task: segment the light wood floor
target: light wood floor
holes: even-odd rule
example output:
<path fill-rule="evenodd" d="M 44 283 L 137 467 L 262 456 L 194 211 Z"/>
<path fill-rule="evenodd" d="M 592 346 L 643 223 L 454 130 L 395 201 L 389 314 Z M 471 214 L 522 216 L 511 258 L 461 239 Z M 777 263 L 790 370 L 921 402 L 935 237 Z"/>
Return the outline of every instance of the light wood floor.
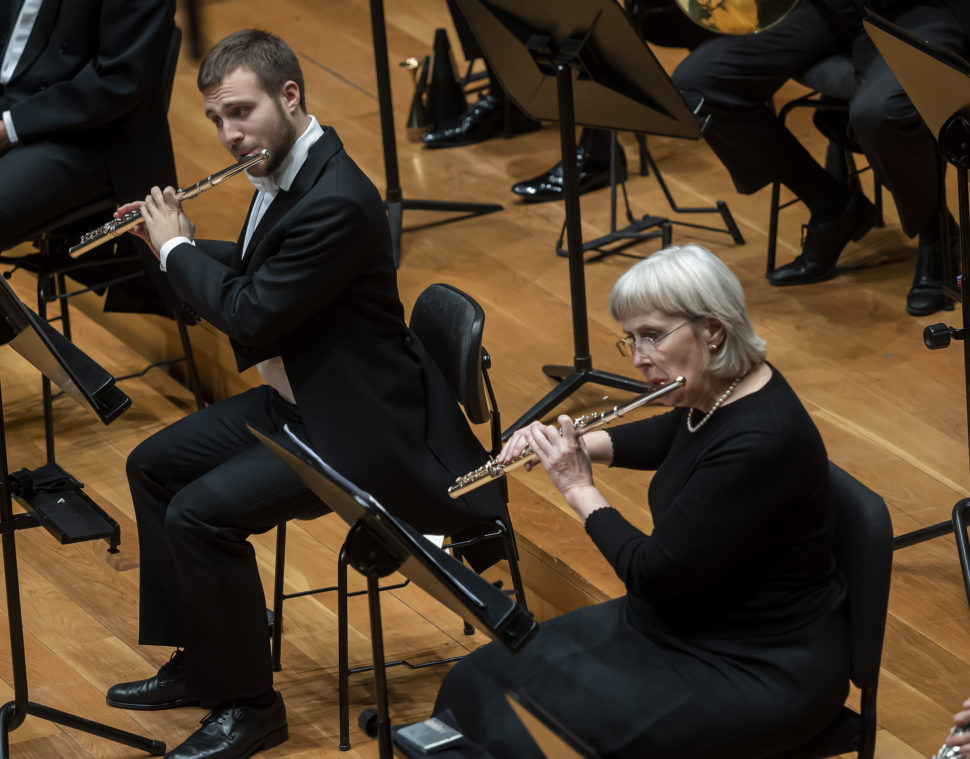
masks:
<path fill-rule="evenodd" d="M 709 149 L 701 143 L 651 137 L 650 148 L 681 207 L 727 201 L 748 242 L 738 247 L 724 234 L 676 227 L 674 242 L 698 241 L 725 259 L 743 282 L 756 328 L 769 343 L 769 358 L 794 385 L 822 432 L 832 460 L 886 497 L 897 534 L 947 519 L 953 504 L 970 492 L 963 362 L 960 346 L 930 353 L 921 343 L 922 328 L 941 319 L 954 324 L 960 312 L 913 319 L 903 309 L 916 255 L 887 200 L 887 226 L 846 249 L 843 274 L 831 283 L 776 290 L 764 280 L 768 193 L 740 198 Z M 566 261 L 552 251 L 564 215 L 560 205 L 518 205 L 507 190 L 514 181 L 535 175 L 557 160 L 557 129 L 452 150 L 426 151 L 404 139 L 403 122 L 411 92 L 410 77 L 395 64 L 408 56 L 428 54 L 435 27 L 450 26 L 443 1 L 386 0 L 402 184 L 407 197 L 504 203 L 502 213 L 443 225 L 439 214 L 407 213 L 400 287 L 407 307 L 430 282 L 446 281 L 471 293 L 487 311 L 486 344 L 493 357 L 493 379 L 505 422 L 514 420 L 553 386 L 540 370 L 542 363 L 571 363 L 572 343 Z M 201 710 L 129 714 L 105 707 L 103 693 L 112 682 L 147 676 L 168 653 L 137 647 L 137 540 L 122 467 L 134 444 L 192 408 L 187 391 L 155 371 L 124 386 L 135 406 L 115 424 L 105 428 L 65 400 L 57 401 L 58 459 L 123 526 L 122 552 L 110 557 L 99 543 L 60 547 L 41 529 L 18 534 L 32 699 L 176 744 L 196 726 Z M 970 620 L 953 539 L 945 537 L 897 552 L 880 687 L 878 757 L 908 759 L 935 753 L 948 727 L 949 715 L 970 692 Z M 292 43 L 304 65 L 310 111 L 337 129 L 349 152 L 382 190 L 384 183 L 367 0 L 220 0 L 203 4 L 206 44 L 240 27 L 267 27 Z M 513 480 L 513 518 L 522 537 L 538 615 L 623 592 L 604 562 L 588 545 L 579 522 L 564 511 L 545 475 L 517 473 Z M 291 738 L 267 757 L 337 757 L 333 600 L 316 598 L 289 602 L 283 671 L 276 680 L 289 709 Z M 386 642 L 390 656 L 446 655 L 481 644 L 483 636 L 463 637 L 457 619 L 414 589 L 384 599 Z M 187 185 L 231 162 L 203 117 L 194 83 L 196 66 L 183 51 L 170 112 L 180 183 Z M 40 466 L 43 460 L 38 376 L 9 350 L 0 353 L 11 469 Z M 99 316 L 96 322 L 78 318 L 76 341 L 117 375 L 133 369 L 159 342 L 172 342 L 168 325 L 146 318 Z M 325 518 L 291 528 L 287 582 L 294 589 L 331 583 L 342 532 L 335 519 Z M 617 331 L 605 308 L 608 289 L 632 259 L 613 255 L 586 264 L 591 342 L 596 368 L 629 374 L 630 368 L 611 347 Z M 12 736 L 15 757 L 134 756 L 138 753 L 30 717 Z M 189 209 L 201 236 L 235 239 L 251 189 L 243 179 L 195 200 Z M 406 721 L 428 714 L 442 669 L 391 673 L 392 717 Z M 602 471 L 597 480 L 608 497 L 636 523 L 650 529 L 643 474 Z M 251 375 L 234 378 L 225 343 L 202 328 L 193 329 L 211 387 L 220 395 L 255 381 Z M 635 212 L 672 215 L 654 177 L 633 177 L 627 185 Z M 608 192 L 596 192 L 581 200 L 587 236 L 609 228 Z M 780 260 L 794 256 L 805 214 L 795 207 L 783 213 Z M 589 386 L 563 404 L 562 411 L 575 413 L 625 396 Z M 353 604 L 352 660 L 369 658 L 363 602 Z M 0 639 L 0 700 L 13 694 L 9 653 Z M 254 538 L 267 587 L 272 567 L 272 535 Z M 353 680 L 354 716 L 372 701 L 369 676 Z M 354 727 L 352 756 L 376 757 L 376 746 Z M 805 118 L 794 125 L 805 142 L 821 150 L 822 141 Z M 18 271 L 11 281 L 29 303 L 34 282 Z M 659 49 L 658 55 L 669 71 L 683 53 Z M 623 135 L 630 166 L 635 164 L 635 144 Z M 633 250 L 643 255 L 660 247 L 653 240 Z"/>

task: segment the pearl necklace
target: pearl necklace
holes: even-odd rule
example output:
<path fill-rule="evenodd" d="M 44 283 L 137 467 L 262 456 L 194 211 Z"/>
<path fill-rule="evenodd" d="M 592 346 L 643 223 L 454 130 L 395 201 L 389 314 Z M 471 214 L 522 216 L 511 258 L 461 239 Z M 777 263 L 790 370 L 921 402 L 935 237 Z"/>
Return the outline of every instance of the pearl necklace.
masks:
<path fill-rule="evenodd" d="M 718 408 L 722 405 L 735 389 L 742 379 L 739 375 L 734 380 L 726 390 L 717 400 L 707 414 L 695 425 L 692 424 L 693 407 L 689 409 L 686 420 L 687 428 L 690 433 L 694 433 L 704 426 Z"/>

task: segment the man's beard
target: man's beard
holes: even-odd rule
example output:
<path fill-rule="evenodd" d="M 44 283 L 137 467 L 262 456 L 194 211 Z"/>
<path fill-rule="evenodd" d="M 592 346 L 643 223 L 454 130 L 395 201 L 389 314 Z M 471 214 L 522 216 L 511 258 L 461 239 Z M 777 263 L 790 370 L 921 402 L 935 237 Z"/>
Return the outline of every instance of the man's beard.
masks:
<path fill-rule="evenodd" d="M 295 125 L 287 117 L 280 104 L 276 103 L 278 118 L 277 126 L 269 137 L 267 147 L 271 154 L 265 163 L 265 176 L 271 176 L 279 169 L 296 140 L 298 136 Z"/>

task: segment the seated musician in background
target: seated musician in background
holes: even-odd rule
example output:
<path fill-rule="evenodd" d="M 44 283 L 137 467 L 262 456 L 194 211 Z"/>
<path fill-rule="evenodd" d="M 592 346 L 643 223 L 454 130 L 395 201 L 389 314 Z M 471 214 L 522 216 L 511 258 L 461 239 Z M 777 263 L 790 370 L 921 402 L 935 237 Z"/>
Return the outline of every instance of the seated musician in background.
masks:
<path fill-rule="evenodd" d="M 451 535 L 479 516 L 493 517 L 505 511 L 499 492 L 455 504 L 445 492 L 456 477 L 481 462 L 484 455 L 438 369 L 404 323 L 384 206 L 378 191 L 346 153 L 336 132 L 307 114 L 302 73 L 295 52 L 279 38 L 260 30 L 243 30 L 218 42 L 201 64 L 198 80 L 206 111 L 222 143 L 236 159 L 268 149 L 272 156 L 248 171 L 257 190 L 239 244 L 193 239 L 194 227 L 182 210 L 172 187 L 154 188 L 144 202 L 124 205 L 118 215 L 140 207 L 145 222 L 134 230 L 150 243 L 179 298 L 230 338 L 240 371 L 256 364 L 265 384 L 200 410 L 153 435 L 130 453 L 127 468 L 140 540 L 140 643 L 178 649 L 153 677 L 110 687 L 107 703 L 125 709 L 162 709 L 199 704 L 212 709 L 200 728 L 167 756 L 177 759 L 236 759 L 278 744 L 288 737 L 283 699 L 273 688 L 264 596 L 249 535 L 322 508 L 292 471 L 248 432 L 247 422 L 275 434 L 287 423 L 341 473 L 359 483 L 383 502 L 399 504 L 397 514 L 421 531 Z"/>
<path fill-rule="evenodd" d="M 664 47 L 685 48 L 692 50 L 703 41 L 716 35 L 689 20 L 676 6 L 674 0 L 626 0 L 624 5 L 634 25 L 648 43 Z M 576 160 L 579 171 L 579 194 L 610 185 L 610 153 L 611 143 L 609 129 L 583 128 L 578 139 Z M 563 177 L 561 161 L 533 178 L 513 184 L 511 192 L 526 202 L 543 202 L 563 199 Z M 626 181 L 628 174 L 625 152 L 618 143 L 617 160 L 617 181 Z"/>
<path fill-rule="evenodd" d="M 507 463 L 530 445 L 563 497 L 627 587 L 625 597 L 577 610 L 543 623 L 537 637 L 515 656 L 495 645 L 484 646 L 457 664 L 445 678 L 434 711 L 451 710 L 463 732 L 497 757 L 541 757 L 505 700 L 505 692 L 520 689 L 602 756 L 663 759 L 714 754 L 733 757 L 767 756 L 797 745 L 826 725 L 842 706 L 849 683 L 843 580 L 833 561 L 827 453 L 813 421 L 781 374 L 765 361 L 765 345 L 751 327 L 740 282 L 722 262 L 703 248 L 690 245 L 665 249 L 636 264 L 617 281 L 610 296 L 610 309 L 626 336 L 616 344 L 653 387 L 683 376 L 687 385 L 666 394 L 660 402 L 675 407 L 671 412 L 578 437 L 568 416 L 558 417 L 562 432 L 537 422 L 514 433 L 497 460 Z M 648 489 L 654 529 L 649 535 L 630 523 L 596 486 L 590 462 L 656 472 Z"/>
<path fill-rule="evenodd" d="M 157 95 L 169 43 L 174 27 L 175 0 L 146 0 L 137 3 L 115 0 L 15 0 L 3 4 L 0 14 L 0 238 L 0 251 L 21 241 L 23 236 L 51 219 L 105 196 L 125 199 L 142 196 L 155 182 L 175 183 L 175 170 L 164 103 Z M 123 302 L 121 289 L 111 291 L 114 309 L 147 311 L 144 290 L 131 291 Z"/>
<path fill-rule="evenodd" d="M 778 180 L 806 204 L 811 214 L 801 252 L 792 263 L 778 268 L 768 276 L 774 286 L 817 283 L 835 276 L 838 257 L 850 240 L 859 240 L 876 220 L 876 209 L 867 199 L 831 176 L 807 151 L 766 104 L 783 83 L 823 59 L 840 52 L 850 53 L 859 85 L 849 107 L 848 136 L 863 150 L 876 175 L 893 195 L 903 230 L 909 236 L 918 236 L 919 251 L 912 288 L 907 295 L 906 310 L 913 315 L 927 315 L 948 306 L 942 290 L 941 207 L 936 145 L 931 134 L 861 26 L 863 4 L 854 0 L 803 0 L 778 24 L 756 34 L 717 37 L 699 46 L 676 69 L 672 79 L 679 89 L 701 94 L 711 118 L 705 133 L 706 140 L 729 171 L 739 193 L 750 194 Z M 970 5 L 963 0 L 872 0 L 865 5 L 930 42 L 962 55 L 967 51 Z"/>

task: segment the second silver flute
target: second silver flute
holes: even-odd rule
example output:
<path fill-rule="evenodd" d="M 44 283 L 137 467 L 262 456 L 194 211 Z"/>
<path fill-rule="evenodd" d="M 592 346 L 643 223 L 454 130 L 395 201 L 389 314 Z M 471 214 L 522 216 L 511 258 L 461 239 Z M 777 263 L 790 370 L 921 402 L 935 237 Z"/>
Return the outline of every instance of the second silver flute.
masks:
<path fill-rule="evenodd" d="M 589 414 L 576 419 L 573 423 L 579 436 L 603 427 L 618 418 L 646 404 L 656 400 L 673 390 L 686 385 L 686 380 L 681 375 L 677 378 L 629 401 L 602 412 Z M 448 490 L 449 497 L 455 499 L 470 491 L 504 476 L 511 470 L 519 467 L 530 461 L 538 461 L 531 447 L 527 446 L 519 456 L 505 464 L 500 464 L 492 460 L 481 467 L 459 478 Z"/>
<path fill-rule="evenodd" d="M 78 244 L 68 250 L 69 256 L 76 257 L 128 231 L 142 220 L 141 210 L 134 210 L 117 219 L 113 219 L 98 228 L 83 235 Z M 234 164 L 202 180 L 188 188 L 176 191 L 179 202 L 191 199 L 231 177 L 270 157 L 269 150 L 263 150 L 258 153 L 245 157 Z"/>

